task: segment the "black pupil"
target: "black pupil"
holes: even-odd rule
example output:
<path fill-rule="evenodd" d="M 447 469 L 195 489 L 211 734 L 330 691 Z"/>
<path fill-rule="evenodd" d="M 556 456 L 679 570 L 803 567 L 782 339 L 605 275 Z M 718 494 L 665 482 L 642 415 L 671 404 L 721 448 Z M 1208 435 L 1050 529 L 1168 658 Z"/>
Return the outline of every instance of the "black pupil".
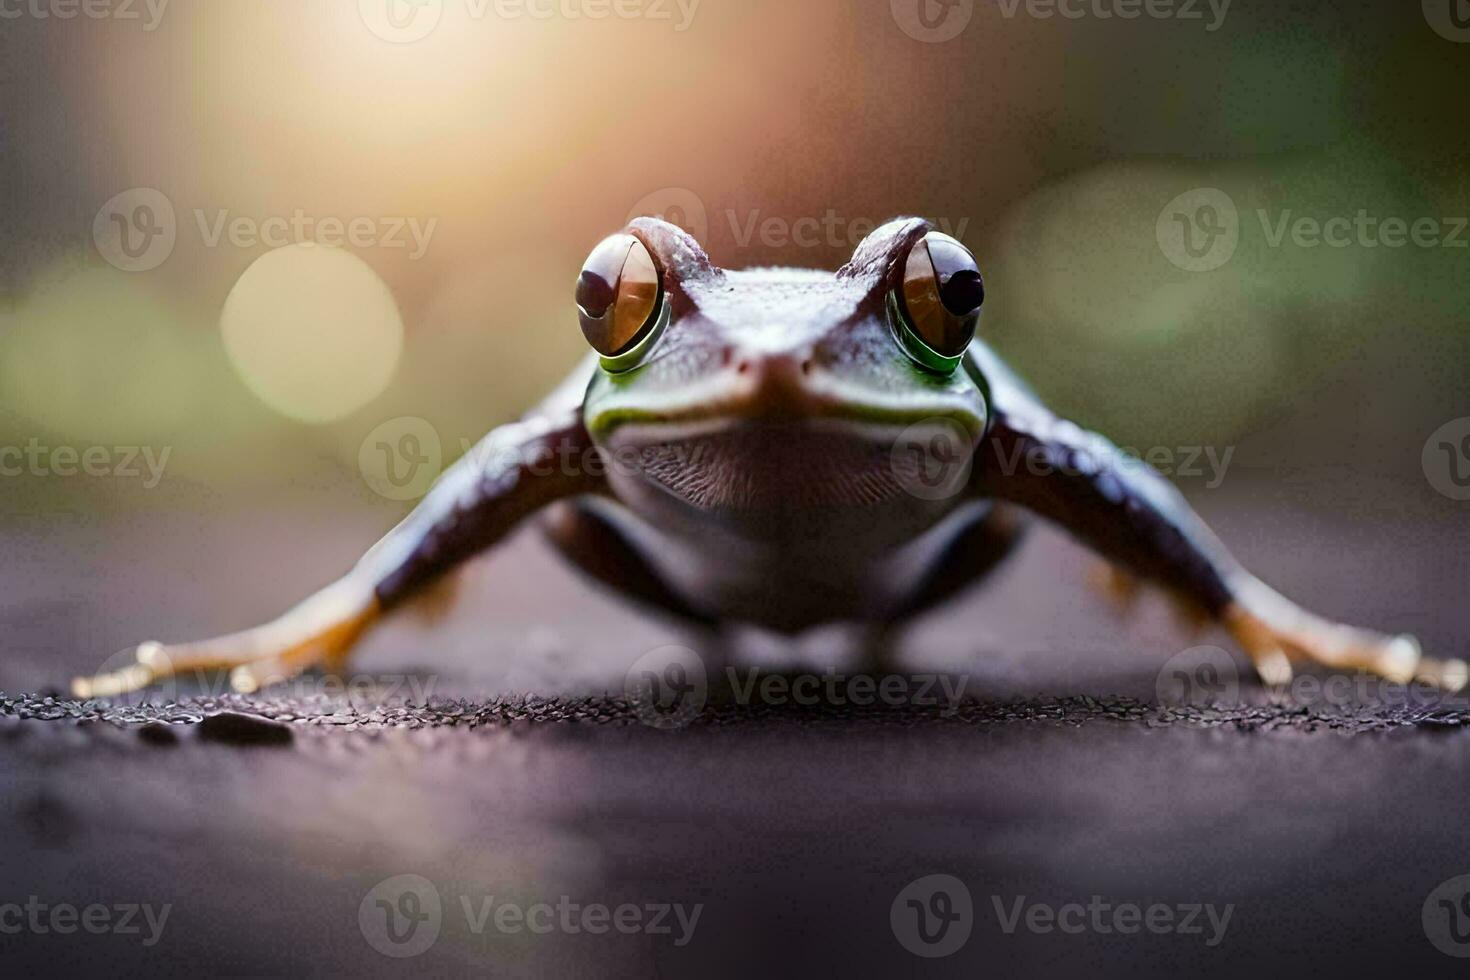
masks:
<path fill-rule="evenodd" d="M 615 301 L 615 286 L 597 273 L 584 269 L 579 276 L 576 292 L 576 302 L 579 307 L 591 316 L 600 317 Z"/>
<path fill-rule="evenodd" d="M 956 316 L 968 316 L 982 305 L 984 297 L 983 283 L 977 271 L 965 270 L 956 273 L 941 287 L 940 294 L 941 301 L 947 311 Z"/>

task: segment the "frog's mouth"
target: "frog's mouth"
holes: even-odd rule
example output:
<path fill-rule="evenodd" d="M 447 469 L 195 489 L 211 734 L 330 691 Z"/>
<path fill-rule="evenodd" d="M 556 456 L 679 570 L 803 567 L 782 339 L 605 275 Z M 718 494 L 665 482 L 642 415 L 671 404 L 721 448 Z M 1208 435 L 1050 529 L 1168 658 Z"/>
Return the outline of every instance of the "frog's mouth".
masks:
<path fill-rule="evenodd" d="M 610 480 L 646 480 L 701 510 L 713 512 L 809 512 L 823 508 L 848 510 L 879 507 L 901 501 L 931 503 L 962 494 L 977 434 L 949 417 L 930 417 L 908 425 L 837 418 L 811 418 L 798 421 L 748 419 L 674 423 L 627 422 L 615 429 L 605 446 Z"/>

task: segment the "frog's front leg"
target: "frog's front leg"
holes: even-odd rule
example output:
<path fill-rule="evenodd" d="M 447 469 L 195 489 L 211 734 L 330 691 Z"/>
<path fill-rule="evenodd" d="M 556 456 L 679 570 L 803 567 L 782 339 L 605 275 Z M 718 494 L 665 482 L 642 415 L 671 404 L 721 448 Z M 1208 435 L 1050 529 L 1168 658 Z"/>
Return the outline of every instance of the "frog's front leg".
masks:
<path fill-rule="evenodd" d="M 1141 461 L 1125 455 L 1105 439 L 1029 405 L 1019 412 L 998 411 L 983 443 L 975 473 L 979 490 L 995 498 L 1013 501 L 1061 525 L 1111 561 L 1167 587 L 1225 626 L 1254 663 L 1264 682 L 1275 686 L 1291 680 L 1290 658 L 1300 658 L 1336 668 L 1363 670 L 1400 682 L 1418 679 L 1455 691 L 1466 685 L 1467 665 L 1461 660 L 1437 661 L 1423 657 L 1414 637 L 1389 635 L 1331 622 L 1299 608 L 1243 569 L 1168 481 Z"/>
<path fill-rule="evenodd" d="M 441 477 L 417 508 L 364 555 L 347 574 L 271 622 L 247 630 L 199 642 L 165 645 L 147 642 L 136 649 L 135 663 L 117 672 L 73 680 L 73 691 L 78 697 L 112 696 L 141 688 L 166 677 L 194 671 L 229 669 L 232 688 L 243 693 L 289 678 L 313 666 L 340 667 L 363 632 L 383 614 L 462 561 L 503 539 L 519 521 L 553 501 L 601 490 L 601 468 L 588 463 L 592 445 L 577 410 L 565 410 L 550 416 L 534 416 L 497 428 Z"/>

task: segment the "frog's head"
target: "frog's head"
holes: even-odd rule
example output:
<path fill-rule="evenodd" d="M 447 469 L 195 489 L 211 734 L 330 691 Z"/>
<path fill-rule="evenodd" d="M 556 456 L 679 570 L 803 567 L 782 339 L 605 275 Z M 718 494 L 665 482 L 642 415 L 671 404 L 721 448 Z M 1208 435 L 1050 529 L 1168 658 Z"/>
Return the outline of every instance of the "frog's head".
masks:
<path fill-rule="evenodd" d="M 800 504 L 874 504 L 904 496 L 904 479 L 893 471 L 896 439 L 922 439 L 927 427 L 974 447 L 985 427 L 987 401 L 961 361 L 975 329 L 984 290 L 973 257 L 960 244 L 919 219 L 894 220 L 870 234 L 838 272 L 763 268 L 736 271 L 717 269 L 690 235 L 660 219 L 640 218 L 593 249 L 576 286 L 581 327 L 601 362 L 585 398 L 585 423 L 594 440 L 617 461 L 640 462 L 641 476 L 701 509 L 734 511 Z"/>

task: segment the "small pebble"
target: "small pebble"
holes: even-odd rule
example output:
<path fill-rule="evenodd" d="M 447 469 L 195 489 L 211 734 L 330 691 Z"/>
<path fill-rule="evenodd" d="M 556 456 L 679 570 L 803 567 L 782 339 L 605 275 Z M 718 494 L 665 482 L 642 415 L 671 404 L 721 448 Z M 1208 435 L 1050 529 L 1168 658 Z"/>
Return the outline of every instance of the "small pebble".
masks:
<path fill-rule="evenodd" d="M 157 746 L 173 746 L 178 744 L 180 739 L 175 726 L 165 723 L 156 721 L 147 723 L 137 730 L 138 739 L 147 744 Z"/>
<path fill-rule="evenodd" d="M 293 743 L 292 729 L 287 725 L 258 716 L 229 711 L 225 711 L 205 718 L 198 726 L 199 737 L 204 740 L 239 746 L 285 746 Z"/>

